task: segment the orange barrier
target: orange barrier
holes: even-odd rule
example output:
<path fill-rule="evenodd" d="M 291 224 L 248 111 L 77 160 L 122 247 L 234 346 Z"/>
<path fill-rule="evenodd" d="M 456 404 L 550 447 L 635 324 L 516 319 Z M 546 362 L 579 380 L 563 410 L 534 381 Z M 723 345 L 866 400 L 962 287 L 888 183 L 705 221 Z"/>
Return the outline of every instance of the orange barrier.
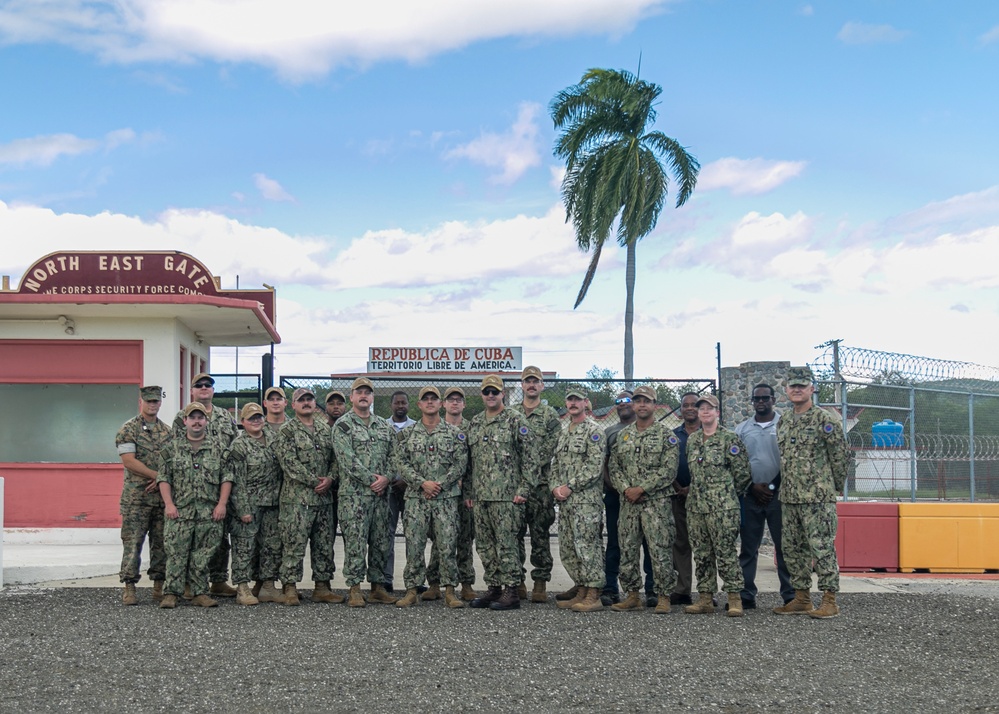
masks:
<path fill-rule="evenodd" d="M 999 569 L 999 504 L 949 503 L 899 503 L 899 569 L 904 572 L 923 570 L 935 573 L 979 573 Z"/>

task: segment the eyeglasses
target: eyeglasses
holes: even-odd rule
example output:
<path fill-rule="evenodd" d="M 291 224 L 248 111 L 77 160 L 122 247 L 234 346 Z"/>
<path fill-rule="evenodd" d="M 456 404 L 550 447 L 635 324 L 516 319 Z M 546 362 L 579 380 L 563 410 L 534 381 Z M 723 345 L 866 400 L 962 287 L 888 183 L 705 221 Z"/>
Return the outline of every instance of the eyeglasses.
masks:
<path fill-rule="evenodd" d="M 486 388 L 481 391 L 482 395 L 487 396 L 495 396 L 500 394 L 500 391 L 494 388 Z"/>
<path fill-rule="evenodd" d="M 633 402 L 631 397 L 623 397 L 615 399 L 615 405 L 629 404 Z"/>
<path fill-rule="evenodd" d="M 752 396 L 751 399 L 754 402 L 766 402 L 771 400 L 773 398 L 768 395 L 766 396 Z"/>
<path fill-rule="evenodd" d="M 213 383 L 207 382 L 201 381 L 203 382 L 199 382 L 194 385 L 195 388 L 208 388 L 213 387 Z"/>

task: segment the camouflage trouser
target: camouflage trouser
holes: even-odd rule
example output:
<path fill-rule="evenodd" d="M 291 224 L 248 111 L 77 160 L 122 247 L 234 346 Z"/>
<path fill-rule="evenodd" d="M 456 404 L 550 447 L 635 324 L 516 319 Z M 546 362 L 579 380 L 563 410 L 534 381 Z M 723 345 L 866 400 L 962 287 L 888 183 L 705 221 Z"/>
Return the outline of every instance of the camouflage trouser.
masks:
<path fill-rule="evenodd" d="M 164 533 L 164 507 L 162 503 L 156 505 L 148 505 L 138 504 L 121 507 L 122 522 L 121 533 L 123 552 L 120 573 L 120 583 L 137 583 L 140 578 L 142 545 L 148 533 L 149 541 L 149 567 L 146 573 L 151 581 L 164 580 L 166 571 L 166 557 L 163 543 Z"/>
<path fill-rule="evenodd" d="M 526 553 L 524 538 L 529 530 L 531 547 L 530 558 L 532 566 L 531 575 L 533 581 L 550 581 L 553 564 L 553 560 L 550 542 L 550 530 L 555 521 L 554 499 L 548 484 L 543 482 L 530 491 L 526 505 L 524 522 L 518 533 L 518 550 L 521 564 L 526 563 Z M 522 566 L 521 571 L 520 582 L 524 581 L 527 571 Z"/>
<path fill-rule="evenodd" d="M 627 592 L 638 592 L 642 585 L 641 568 L 641 548 L 644 535 L 651 561 L 656 594 L 661 597 L 668 597 L 675 586 L 676 572 L 673 566 L 672 549 L 675 532 L 672 508 L 669 498 L 647 499 L 634 505 L 622 497 L 618 526 L 619 545 L 621 554 L 620 581 L 622 589 Z"/>
<path fill-rule="evenodd" d="M 744 583 L 743 574 L 738 562 L 738 550 L 736 543 L 740 530 L 740 509 L 720 509 L 708 514 L 698 513 L 688 510 L 687 517 L 697 582 L 698 593 L 714 593 L 717 588 L 717 581 L 719 574 L 723 581 L 723 590 L 728 593 L 738 593 L 743 589 Z"/>
<path fill-rule="evenodd" d="M 320 582 L 331 580 L 334 572 L 332 535 L 330 526 L 332 518 L 332 507 L 330 503 L 313 506 L 291 503 L 282 503 L 280 507 L 279 524 L 283 554 L 278 578 L 284 584 L 299 583 L 303 577 L 303 562 L 307 544 L 309 546 L 313 579 Z"/>
<path fill-rule="evenodd" d="M 237 515 L 233 518 L 231 538 L 232 544 L 232 579 L 234 584 L 248 583 L 252 580 L 273 581 L 278 579 L 282 553 L 282 544 L 278 506 L 256 506 L 251 509 L 252 522 L 244 524 Z"/>
<path fill-rule="evenodd" d="M 208 593 L 209 562 L 216 550 L 223 535 L 223 526 L 221 522 L 206 520 L 165 519 L 164 530 L 164 544 L 166 555 L 166 574 L 164 592 L 179 596 L 183 594 L 186 584 L 190 584 L 194 596 Z"/>
<path fill-rule="evenodd" d="M 834 543 L 838 525 L 836 502 L 823 503 L 782 504 L 782 542 L 784 558 L 795 590 L 811 590 L 811 576 L 813 561 L 815 571 L 818 575 L 818 587 L 820 591 L 839 592 L 839 569 Z"/>
<path fill-rule="evenodd" d="M 344 560 L 343 575 L 348 586 L 358 585 L 367 577 L 369 584 L 385 583 L 384 569 L 389 549 L 394 545 L 390 539 L 388 529 L 389 510 L 387 497 L 340 493 L 339 498 L 339 520 L 344 542 Z"/>
<path fill-rule="evenodd" d="M 603 590 L 605 583 L 603 537 L 602 531 L 603 522 L 603 507 L 601 503 L 573 503 L 571 498 L 567 501 L 561 504 L 559 512 L 559 550 L 562 563 L 575 585 Z"/>
<path fill-rule="evenodd" d="M 406 588 L 415 588 L 423 583 L 426 575 L 425 552 L 428 538 L 432 531 L 434 544 L 443 550 L 444 556 L 440 562 L 440 573 L 438 583 L 448 586 L 457 585 L 457 569 L 455 557 L 457 536 L 459 497 L 430 499 L 420 498 L 408 498 L 403 513 L 403 521 L 406 544 L 406 565 L 404 571 L 404 580 Z"/>
<path fill-rule="evenodd" d="M 474 506 L 476 537 L 476 547 L 484 569 L 484 581 L 487 586 L 517 586 L 521 581 L 521 562 L 517 547 L 518 535 L 523 525 L 526 504 L 515 504 L 511 501 L 476 501 Z"/>
<path fill-rule="evenodd" d="M 473 544 L 475 536 L 474 517 L 474 511 L 466 506 L 463 500 L 459 500 L 458 511 L 458 528 L 456 553 L 457 575 L 459 583 L 470 586 L 474 584 L 476 579 L 474 564 Z M 433 541 L 429 563 L 427 567 L 427 582 L 436 584 L 440 584 L 440 555 L 437 542 Z"/>
<path fill-rule="evenodd" d="M 210 582 L 227 582 L 229 578 L 229 565 L 230 543 L 229 533 L 231 533 L 233 508 L 231 502 L 227 506 L 227 515 L 223 523 L 223 534 L 215 551 L 212 556 L 209 564 L 210 576 Z"/>

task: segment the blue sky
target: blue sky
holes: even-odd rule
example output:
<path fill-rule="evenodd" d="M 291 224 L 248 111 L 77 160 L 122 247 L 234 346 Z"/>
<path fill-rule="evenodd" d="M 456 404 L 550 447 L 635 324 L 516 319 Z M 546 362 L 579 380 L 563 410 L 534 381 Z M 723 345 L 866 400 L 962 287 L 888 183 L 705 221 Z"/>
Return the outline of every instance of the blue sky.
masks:
<path fill-rule="evenodd" d="M 837 337 L 855 346 L 993 364 L 999 320 L 999 170 L 995 78 L 999 73 L 999 5 L 989 2 L 753 2 L 628 0 L 384 3 L 334 12 L 332 3 L 200 0 L 0 1 L 0 271 L 16 281 L 30 262 L 51 250 L 182 249 L 203 260 L 229 287 L 271 284 L 278 287 L 279 374 L 315 374 L 363 369 L 368 346 L 521 344 L 526 361 L 571 377 L 594 365 L 622 371 L 623 251 L 607 250 L 588 298 L 578 310 L 571 309 L 588 257 L 577 252 L 560 203 L 549 101 L 590 67 L 626 68 L 664 86 L 656 127 L 688 147 L 704 168 L 688 205 L 664 211 L 656 230 L 638 246 L 636 374 L 696 378 L 714 374 L 714 344 L 721 341 L 724 365 L 762 359 L 812 360 L 815 345 Z M 231 371 L 233 350 L 217 350 L 212 368 Z"/>

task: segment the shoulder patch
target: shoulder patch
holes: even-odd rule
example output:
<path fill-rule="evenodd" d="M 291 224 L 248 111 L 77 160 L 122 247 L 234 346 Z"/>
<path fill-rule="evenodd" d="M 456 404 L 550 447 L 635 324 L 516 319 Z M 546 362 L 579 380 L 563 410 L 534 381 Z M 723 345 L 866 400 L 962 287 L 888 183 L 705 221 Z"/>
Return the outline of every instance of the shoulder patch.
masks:
<path fill-rule="evenodd" d="M 465 433 L 459 432 L 457 435 L 458 440 L 464 442 L 466 439 Z"/>
<path fill-rule="evenodd" d="M 599 442 L 601 437 L 600 438 L 600 434 L 596 433 L 595 433 L 590 436 L 591 440 L 595 442 Z"/>
<path fill-rule="evenodd" d="M 344 434 L 349 434 L 351 430 L 349 424 L 344 421 L 338 420 L 336 425 Z"/>
<path fill-rule="evenodd" d="M 524 436 L 528 435 L 529 431 L 528 427 L 524 426 L 521 426 L 519 430 L 520 434 Z"/>
<path fill-rule="evenodd" d="M 676 436 L 675 434 L 671 434 L 668 438 L 668 443 L 675 446 L 675 445 L 679 444 L 679 440 Z"/>
<path fill-rule="evenodd" d="M 829 434 L 833 432 L 834 428 L 833 424 L 829 423 L 828 423 L 824 425 L 823 429 L 825 433 Z"/>
<path fill-rule="evenodd" d="M 732 455 L 736 455 L 740 453 L 740 449 L 738 445 L 733 444 L 730 448 L 730 450 L 729 450 Z"/>

